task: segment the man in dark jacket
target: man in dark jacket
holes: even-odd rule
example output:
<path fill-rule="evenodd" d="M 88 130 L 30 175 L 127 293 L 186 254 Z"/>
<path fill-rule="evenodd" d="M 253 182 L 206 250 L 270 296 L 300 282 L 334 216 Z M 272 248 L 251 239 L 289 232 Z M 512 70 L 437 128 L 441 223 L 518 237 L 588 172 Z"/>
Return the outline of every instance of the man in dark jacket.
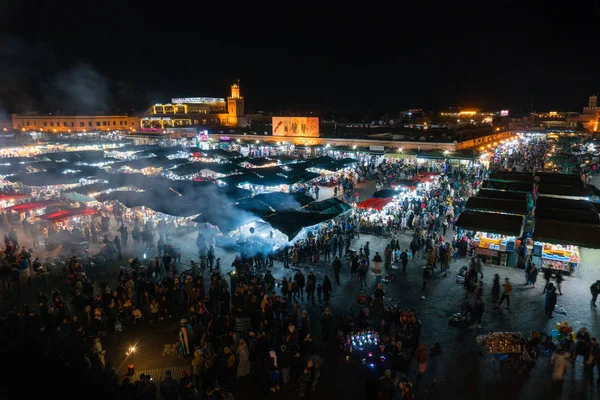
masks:
<path fill-rule="evenodd" d="M 166 377 L 164 381 L 160 384 L 160 393 L 164 398 L 166 400 L 177 400 L 179 393 L 179 387 L 176 379 L 172 378 L 171 370 L 166 371 Z"/>
<path fill-rule="evenodd" d="M 294 281 L 295 281 L 298 288 L 298 291 L 303 301 L 304 301 L 304 294 L 305 278 L 301 271 L 297 271 L 296 275 L 294 277 Z"/>
<path fill-rule="evenodd" d="M 335 281 L 339 286 L 340 284 L 340 280 L 339 282 L 341 267 L 342 269 L 342 264 L 340 259 L 336 256 L 333 262 L 333 267 L 334 271 Z"/>
<path fill-rule="evenodd" d="M 408 261 L 408 249 L 406 249 L 400 253 L 400 258 L 402 265 L 402 272 L 406 274 L 406 270 Z"/>
<path fill-rule="evenodd" d="M 595 303 L 600 292 L 600 280 L 597 280 L 592 286 L 591 284 L 590 290 L 592 295 L 592 299 L 591 303 L 595 308 L 596 306 L 596 304 Z"/>
<path fill-rule="evenodd" d="M 481 322 L 483 314 L 485 309 L 485 305 L 481 297 L 478 297 L 473 308 L 473 322 L 475 323 L 477 328 L 481 328 Z"/>
<path fill-rule="evenodd" d="M 281 378 L 284 385 L 290 381 L 290 368 L 292 365 L 293 360 L 293 356 L 291 352 L 286 349 L 288 348 L 284 345 L 281 346 L 281 351 L 279 355 L 277 360 L 279 368 L 281 372 Z"/>
<path fill-rule="evenodd" d="M 326 348 L 330 342 L 331 331 L 334 324 L 334 318 L 330 311 L 327 307 L 321 317 L 321 330 L 323 343 Z"/>

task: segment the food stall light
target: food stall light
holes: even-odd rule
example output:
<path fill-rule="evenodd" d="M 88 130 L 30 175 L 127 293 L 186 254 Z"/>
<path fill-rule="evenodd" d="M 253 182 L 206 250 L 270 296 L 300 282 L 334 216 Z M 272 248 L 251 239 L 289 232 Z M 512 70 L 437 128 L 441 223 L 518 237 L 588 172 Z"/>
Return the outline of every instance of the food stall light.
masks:
<path fill-rule="evenodd" d="M 403 148 L 401 147 L 399 147 L 398 150 L 399 152 L 403 152 Z"/>
<path fill-rule="evenodd" d="M 354 150 L 358 147 L 355 145 L 353 145 L 352 148 Z"/>

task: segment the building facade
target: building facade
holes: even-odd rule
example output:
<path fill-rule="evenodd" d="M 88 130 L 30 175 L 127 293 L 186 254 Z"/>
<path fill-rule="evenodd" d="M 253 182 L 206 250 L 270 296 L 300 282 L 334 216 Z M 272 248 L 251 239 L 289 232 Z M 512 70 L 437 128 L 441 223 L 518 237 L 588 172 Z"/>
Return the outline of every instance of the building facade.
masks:
<path fill-rule="evenodd" d="M 19 114 L 12 114 L 12 129 L 23 131 L 35 131 L 57 133 L 104 131 L 134 131 L 138 129 L 140 125 L 139 118 L 122 115 L 76 116 L 35 115 Z"/>
<path fill-rule="evenodd" d="M 246 116 L 244 106 L 244 99 L 240 94 L 239 80 L 231 86 L 231 94 L 227 99 L 223 98 L 202 97 L 184 98 L 172 98 L 171 103 L 163 104 L 156 104 L 149 108 L 140 120 L 142 128 L 153 128 L 164 129 L 170 127 L 179 127 L 205 125 L 232 127 L 245 127 L 249 126 L 249 118 Z"/>

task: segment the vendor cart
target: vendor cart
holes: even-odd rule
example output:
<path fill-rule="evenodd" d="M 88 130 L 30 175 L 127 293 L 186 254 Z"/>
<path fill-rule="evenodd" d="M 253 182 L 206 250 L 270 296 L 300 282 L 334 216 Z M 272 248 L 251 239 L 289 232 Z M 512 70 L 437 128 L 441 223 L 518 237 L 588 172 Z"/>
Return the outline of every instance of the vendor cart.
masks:
<path fill-rule="evenodd" d="M 494 359 L 494 365 L 496 369 L 502 366 L 508 369 L 514 369 L 523 366 L 524 357 L 524 345 L 525 341 L 520 332 L 493 332 L 486 335 L 477 336 L 476 340 L 479 344 L 483 345 L 487 353 L 493 355 Z"/>

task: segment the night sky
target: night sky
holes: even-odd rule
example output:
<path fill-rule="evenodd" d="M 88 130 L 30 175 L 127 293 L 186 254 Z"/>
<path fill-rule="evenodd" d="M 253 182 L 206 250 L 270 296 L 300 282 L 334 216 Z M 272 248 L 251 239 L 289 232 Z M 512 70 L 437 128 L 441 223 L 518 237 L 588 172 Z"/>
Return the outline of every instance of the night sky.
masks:
<path fill-rule="evenodd" d="M 226 97 L 230 83 L 239 77 L 247 111 L 308 111 L 356 115 L 389 113 L 393 115 L 407 108 L 441 109 L 448 106 L 471 106 L 492 110 L 507 108 L 514 112 L 557 110 L 581 111 L 589 95 L 600 91 L 598 30 L 578 20 L 577 25 L 547 19 L 526 17 L 511 23 L 493 19 L 461 19 L 444 17 L 406 18 L 402 20 L 317 17 L 260 17 L 204 18 L 195 32 L 162 31 L 145 26 L 122 31 L 94 26 L 74 31 L 60 28 L 40 32 L 25 29 L 6 15 L 23 13 L 23 7 L 6 10 L 3 22 L 11 29 L 0 36 L 0 112 L 109 112 L 143 111 L 154 102 L 167 102 L 171 97 L 186 96 Z"/>

